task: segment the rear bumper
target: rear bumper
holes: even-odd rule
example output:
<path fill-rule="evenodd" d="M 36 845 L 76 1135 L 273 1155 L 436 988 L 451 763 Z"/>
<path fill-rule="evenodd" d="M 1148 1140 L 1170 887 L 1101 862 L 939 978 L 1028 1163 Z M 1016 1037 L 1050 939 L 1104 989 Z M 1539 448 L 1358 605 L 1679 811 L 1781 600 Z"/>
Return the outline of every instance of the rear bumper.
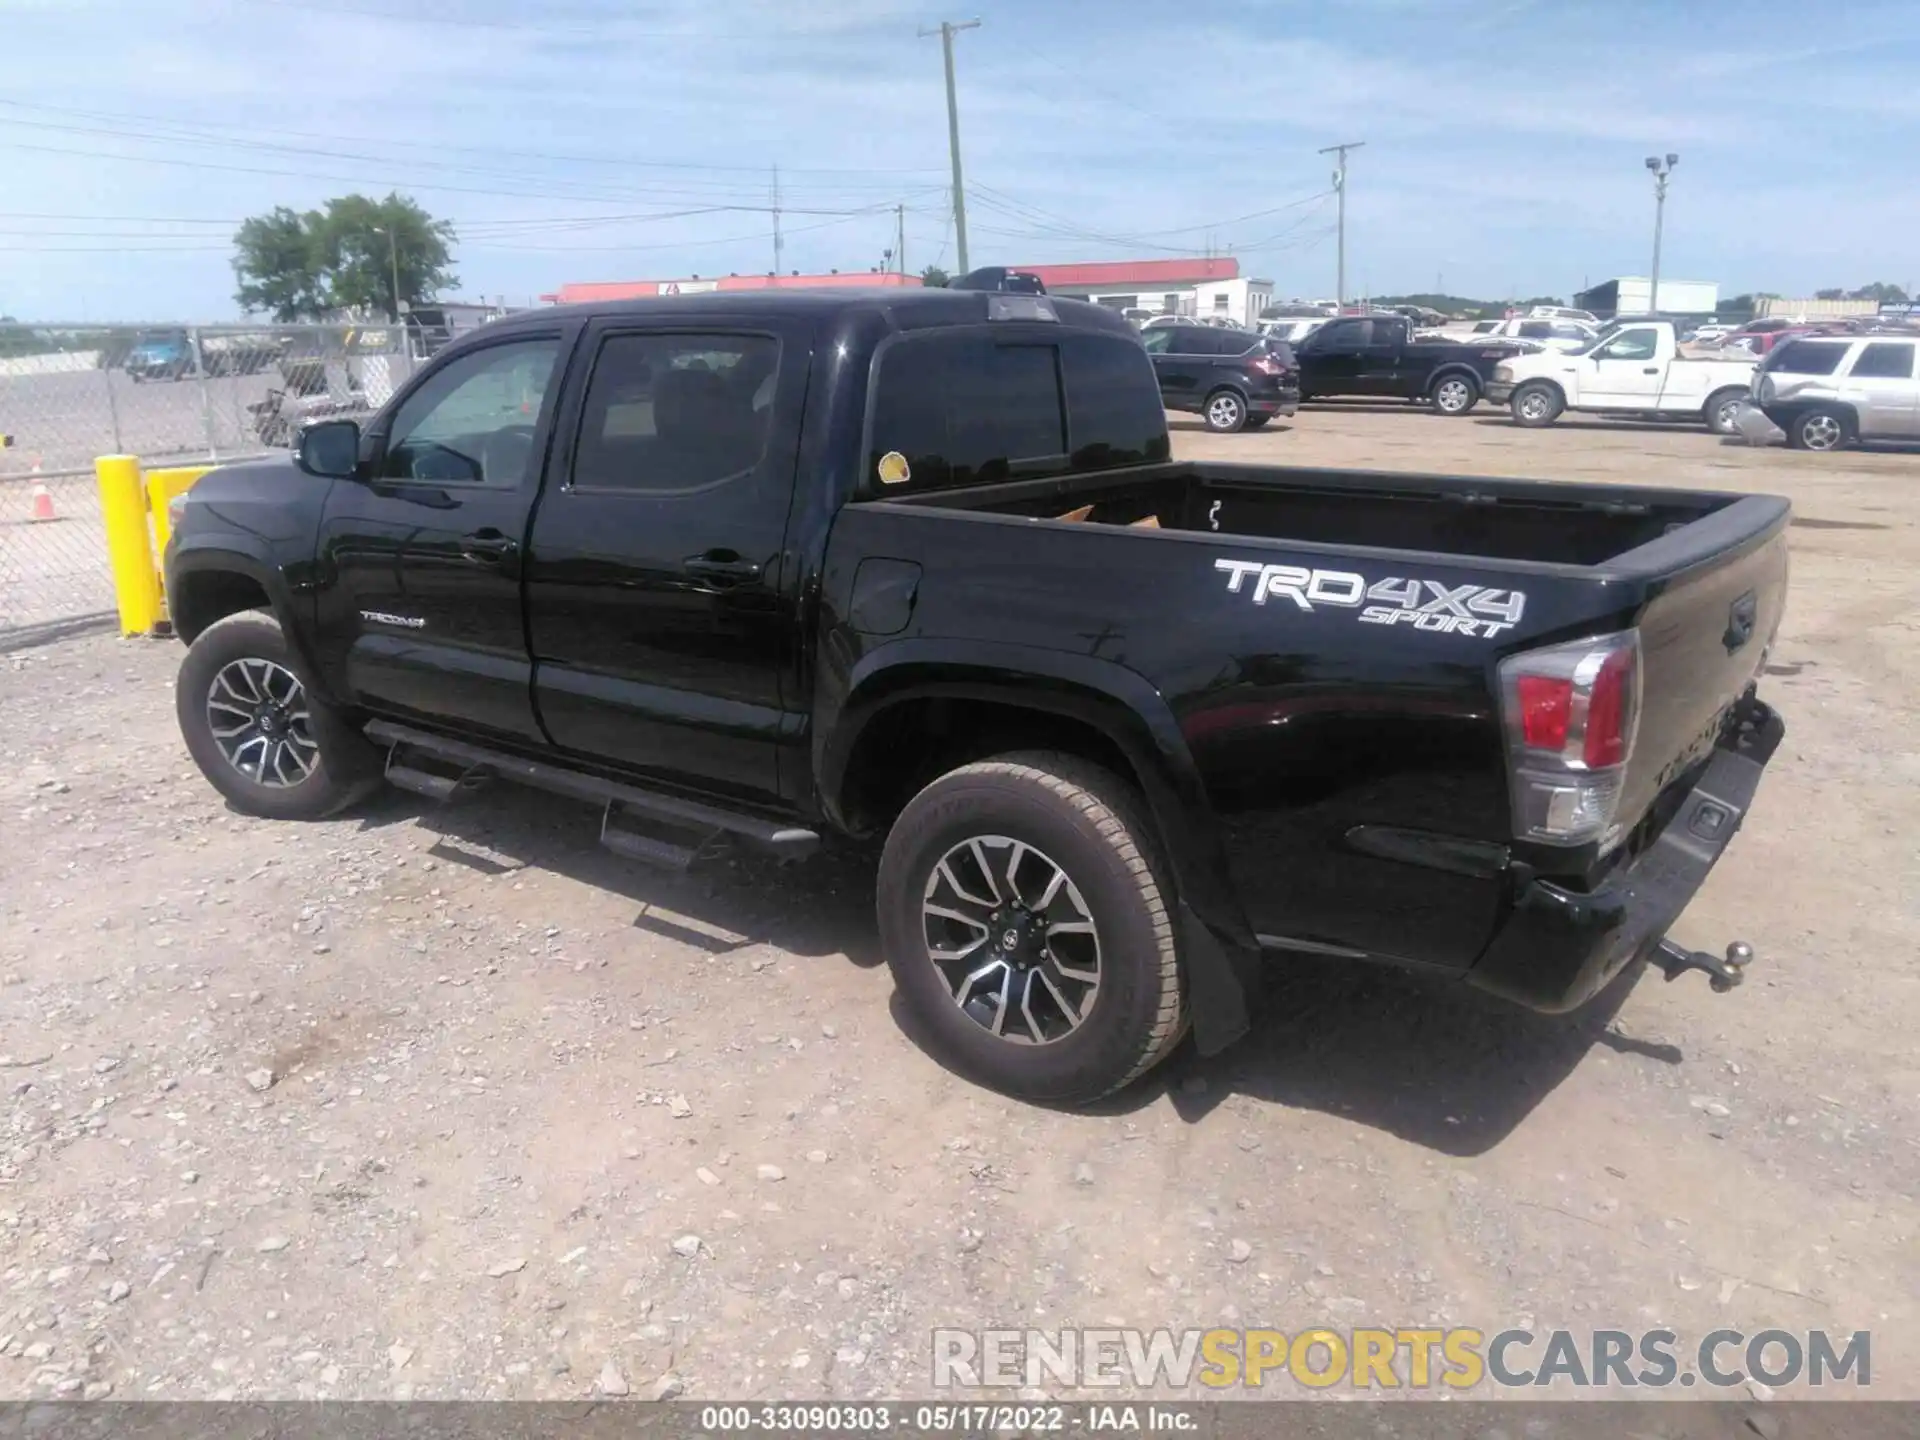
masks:
<path fill-rule="evenodd" d="M 1594 996 L 1632 960 L 1662 939 L 1701 886 L 1742 822 L 1785 727 L 1776 711 L 1750 697 L 1737 709 L 1734 724 L 1702 775 L 1654 841 L 1633 861 L 1591 892 L 1572 891 L 1545 880 L 1533 879 L 1519 891 L 1507 919 L 1467 977 L 1473 985 L 1535 1010 L 1554 1013 L 1572 1010 Z"/>

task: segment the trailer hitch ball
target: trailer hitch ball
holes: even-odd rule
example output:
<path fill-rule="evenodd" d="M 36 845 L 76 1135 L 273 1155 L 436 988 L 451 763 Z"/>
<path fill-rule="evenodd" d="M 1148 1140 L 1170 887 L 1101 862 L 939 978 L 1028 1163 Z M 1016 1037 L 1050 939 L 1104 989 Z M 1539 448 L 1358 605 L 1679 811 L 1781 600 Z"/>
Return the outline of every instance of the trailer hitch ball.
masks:
<path fill-rule="evenodd" d="M 1744 982 L 1746 968 L 1755 956 L 1751 944 L 1737 941 L 1727 945 L 1724 961 L 1703 951 L 1688 950 L 1669 940 L 1661 940 L 1652 958 L 1670 982 L 1689 970 L 1699 970 L 1708 976 L 1710 987 L 1717 993 L 1726 993 Z"/>

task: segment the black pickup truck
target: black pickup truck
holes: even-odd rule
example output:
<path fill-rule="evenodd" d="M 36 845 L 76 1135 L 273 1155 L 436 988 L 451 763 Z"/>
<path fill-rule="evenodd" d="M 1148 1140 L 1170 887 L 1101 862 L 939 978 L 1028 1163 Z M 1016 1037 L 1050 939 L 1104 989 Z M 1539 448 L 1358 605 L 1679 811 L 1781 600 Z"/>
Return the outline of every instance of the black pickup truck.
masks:
<path fill-rule="evenodd" d="M 237 809 L 291 820 L 333 813 L 384 780 L 441 799 L 489 779 L 526 783 L 603 806 L 602 840 L 618 852 L 674 867 L 729 841 L 800 859 L 831 835 L 881 837 L 877 920 L 897 984 L 951 1064 L 1026 1099 L 1084 1102 L 1139 1077 L 1191 1030 L 1209 1053 L 1245 1031 L 1264 963 L 1299 952 L 1425 966 L 1543 1011 L 1577 1007 L 1638 955 L 1732 986 L 1740 967 L 1662 941 L 1739 826 L 1783 725 L 1754 693 L 1785 599 L 1787 502 L 1760 496 L 1173 461 L 1152 365 L 1122 317 L 1048 295 L 935 291 L 712 295 L 545 310 L 501 320 L 445 349 L 364 427 L 334 419 L 308 428 L 294 458 L 215 469 L 186 495 L 166 555 L 166 592 L 185 653 L 176 705 L 189 752 Z"/>
<path fill-rule="evenodd" d="M 1411 320 L 1396 314 L 1333 318 L 1294 346 L 1300 368 L 1301 401 L 1332 397 L 1382 397 L 1430 403 L 1438 414 L 1462 415 L 1474 408 L 1484 394 L 1498 362 L 1520 352 L 1520 346 L 1415 339 Z"/>

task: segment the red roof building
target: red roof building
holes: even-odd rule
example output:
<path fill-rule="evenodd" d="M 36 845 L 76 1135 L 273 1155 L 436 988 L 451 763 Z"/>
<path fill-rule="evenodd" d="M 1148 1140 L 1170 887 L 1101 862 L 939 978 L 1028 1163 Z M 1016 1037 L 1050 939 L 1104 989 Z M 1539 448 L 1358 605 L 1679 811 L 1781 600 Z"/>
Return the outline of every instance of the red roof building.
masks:
<path fill-rule="evenodd" d="M 1209 258 L 1184 258 L 1041 265 L 1015 265 L 1007 268 L 1037 276 L 1050 292 L 1069 293 L 1076 290 L 1147 289 L 1170 286 L 1178 287 L 1239 278 L 1240 271 L 1236 257 L 1225 256 Z"/>

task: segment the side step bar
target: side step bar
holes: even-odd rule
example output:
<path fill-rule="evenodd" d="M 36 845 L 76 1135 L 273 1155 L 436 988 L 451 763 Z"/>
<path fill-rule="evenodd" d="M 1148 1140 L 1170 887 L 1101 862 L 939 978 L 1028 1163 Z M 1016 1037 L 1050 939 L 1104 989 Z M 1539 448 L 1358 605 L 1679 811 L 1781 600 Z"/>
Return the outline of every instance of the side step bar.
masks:
<path fill-rule="evenodd" d="M 715 839 L 725 837 L 749 843 L 782 859 L 805 859 L 821 846 L 817 831 L 581 773 L 545 762 L 532 760 L 379 719 L 364 729 L 369 739 L 389 747 L 387 778 L 400 787 L 442 801 L 489 779 L 498 778 L 605 806 L 601 841 L 619 854 L 683 870 Z M 697 837 L 691 845 L 643 834 L 616 822 L 623 818 L 640 819 Z M 460 769 L 458 777 L 441 776 L 410 762 L 416 753 Z"/>

